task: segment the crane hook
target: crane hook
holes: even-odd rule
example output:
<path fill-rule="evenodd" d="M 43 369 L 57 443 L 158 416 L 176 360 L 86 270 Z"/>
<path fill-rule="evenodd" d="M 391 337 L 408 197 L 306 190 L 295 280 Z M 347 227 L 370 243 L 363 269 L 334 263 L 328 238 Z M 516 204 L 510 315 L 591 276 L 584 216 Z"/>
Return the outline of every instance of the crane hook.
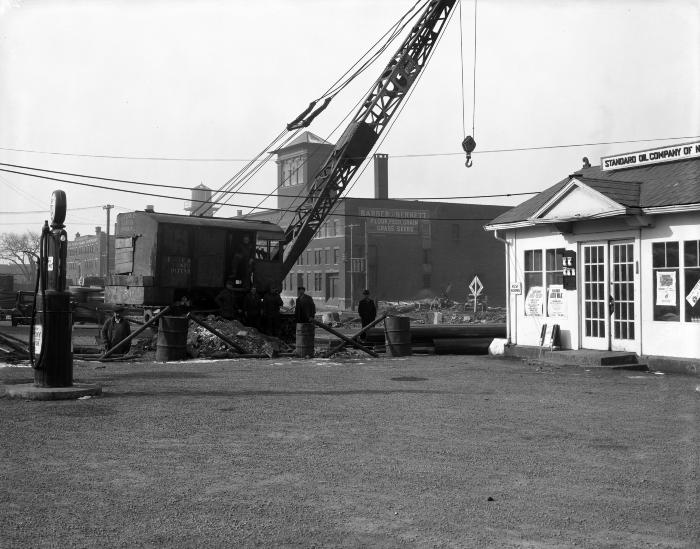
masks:
<path fill-rule="evenodd" d="M 476 146 L 476 142 L 472 136 L 467 136 L 462 143 L 462 147 L 466 154 L 466 159 L 465 166 L 468 168 L 472 166 L 471 154 L 474 150 Z"/>

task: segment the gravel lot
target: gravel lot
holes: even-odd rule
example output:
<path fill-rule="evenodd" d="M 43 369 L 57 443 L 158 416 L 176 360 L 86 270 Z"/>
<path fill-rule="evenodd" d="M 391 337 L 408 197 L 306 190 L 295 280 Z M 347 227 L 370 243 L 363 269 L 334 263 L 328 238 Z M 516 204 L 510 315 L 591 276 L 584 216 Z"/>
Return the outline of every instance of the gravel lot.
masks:
<path fill-rule="evenodd" d="M 251 360 L 157 364 L 75 363 L 75 382 L 101 383 L 105 395 L 85 400 L 44 402 L 0 398 L 0 547 L 696 547 L 700 546 L 699 436 L 700 396 L 697 377 L 549 366 L 481 357 L 440 356 L 369 360 Z M 33 373 L 28 368 L 0 368 L 1 383 L 30 382 Z"/>

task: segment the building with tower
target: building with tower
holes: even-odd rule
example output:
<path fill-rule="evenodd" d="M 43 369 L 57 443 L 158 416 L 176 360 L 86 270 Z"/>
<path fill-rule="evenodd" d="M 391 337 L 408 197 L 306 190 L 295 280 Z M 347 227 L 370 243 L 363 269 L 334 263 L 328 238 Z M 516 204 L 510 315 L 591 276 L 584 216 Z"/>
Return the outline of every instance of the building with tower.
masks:
<path fill-rule="evenodd" d="M 500 243 L 482 229 L 485 223 L 509 209 L 505 206 L 391 199 L 389 195 L 388 155 L 377 153 L 374 157 L 374 198 L 343 198 L 327 218 L 283 282 L 282 293 L 285 300 L 296 297 L 296 289 L 301 285 L 319 303 L 346 308 L 355 307 L 365 287 L 379 300 L 415 299 L 446 296 L 457 301 L 467 300 L 468 284 L 477 275 L 484 285 L 484 296 L 490 305 L 504 304 L 505 296 L 504 255 Z M 246 217 L 276 222 L 284 228 L 290 224 L 294 210 L 309 193 L 315 176 L 335 146 L 310 132 L 304 132 L 298 138 L 276 152 L 278 169 L 277 209 L 251 214 Z"/>

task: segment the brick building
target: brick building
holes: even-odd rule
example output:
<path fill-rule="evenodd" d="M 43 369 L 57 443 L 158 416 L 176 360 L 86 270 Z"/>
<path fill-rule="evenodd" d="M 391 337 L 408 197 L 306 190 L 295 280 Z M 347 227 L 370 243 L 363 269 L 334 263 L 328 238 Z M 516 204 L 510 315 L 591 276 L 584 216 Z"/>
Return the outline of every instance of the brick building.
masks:
<path fill-rule="evenodd" d="M 77 232 L 74 240 L 68 242 L 67 277 L 69 284 L 82 285 L 89 277 L 104 278 L 108 272 L 108 248 L 109 250 L 109 272 L 113 272 L 114 264 L 114 235 L 108 236 L 100 227 L 96 227 L 94 235 L 81 235 Z"/>
<path fill-rule="evenodd" d="M 379 154 L 374 157 L 375 187 L 374 198 L 347 198 L 342 200 L 317 233 L 284 281 L 282 291 L 284 299 L 295 297 L 298 286 L 304 286 L 316 302 L 348 308 L 359 300 L 363 289 L 367 286 L 376 298 L 384 300 L 410 299 L 439 296 L 447 292 L 451 299 L 466 300 L 469 282 L 477 275 L 482 282 L 490 304 L 503 304 L 505 300 L 504 254 L 500 243 L 482 229 L 485 223 L 509 209 L 505 206 L 400 200 L 388 197 L 388 156 Z M 278 209 L 284 210 L 294 209 L 300 202 L 292 196 L 305 196 L 316 173 L 334 146 L 307 131 L 296 140 L 277 152 L 278 176 Z M 291 213 L 272 211 L 248 216 L 278 223 L 284 228 L 290 221 Z"/>

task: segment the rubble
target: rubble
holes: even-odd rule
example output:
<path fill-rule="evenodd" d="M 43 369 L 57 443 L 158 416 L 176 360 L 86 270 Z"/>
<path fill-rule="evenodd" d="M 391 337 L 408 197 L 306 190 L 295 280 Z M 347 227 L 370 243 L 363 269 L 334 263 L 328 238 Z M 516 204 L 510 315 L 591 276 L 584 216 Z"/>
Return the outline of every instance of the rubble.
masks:
<path fill-rule="evenodd" d="M 287 350 L 287 346 L 279 339 L 262 333 L 254 328 L 246 326 L 235 320 L 228 320 L 212 315 L 202 319 L 213 328 L 229 338 L 248 354 L 257 355 L 277 356 L 280 351 Z M 190 322 L 187 339 L 187 348 L 190 355 L 194 357 L 204 357 L 219 358 L 236 357 L 240 354 L 207 329 L 194 322 Z"/>

